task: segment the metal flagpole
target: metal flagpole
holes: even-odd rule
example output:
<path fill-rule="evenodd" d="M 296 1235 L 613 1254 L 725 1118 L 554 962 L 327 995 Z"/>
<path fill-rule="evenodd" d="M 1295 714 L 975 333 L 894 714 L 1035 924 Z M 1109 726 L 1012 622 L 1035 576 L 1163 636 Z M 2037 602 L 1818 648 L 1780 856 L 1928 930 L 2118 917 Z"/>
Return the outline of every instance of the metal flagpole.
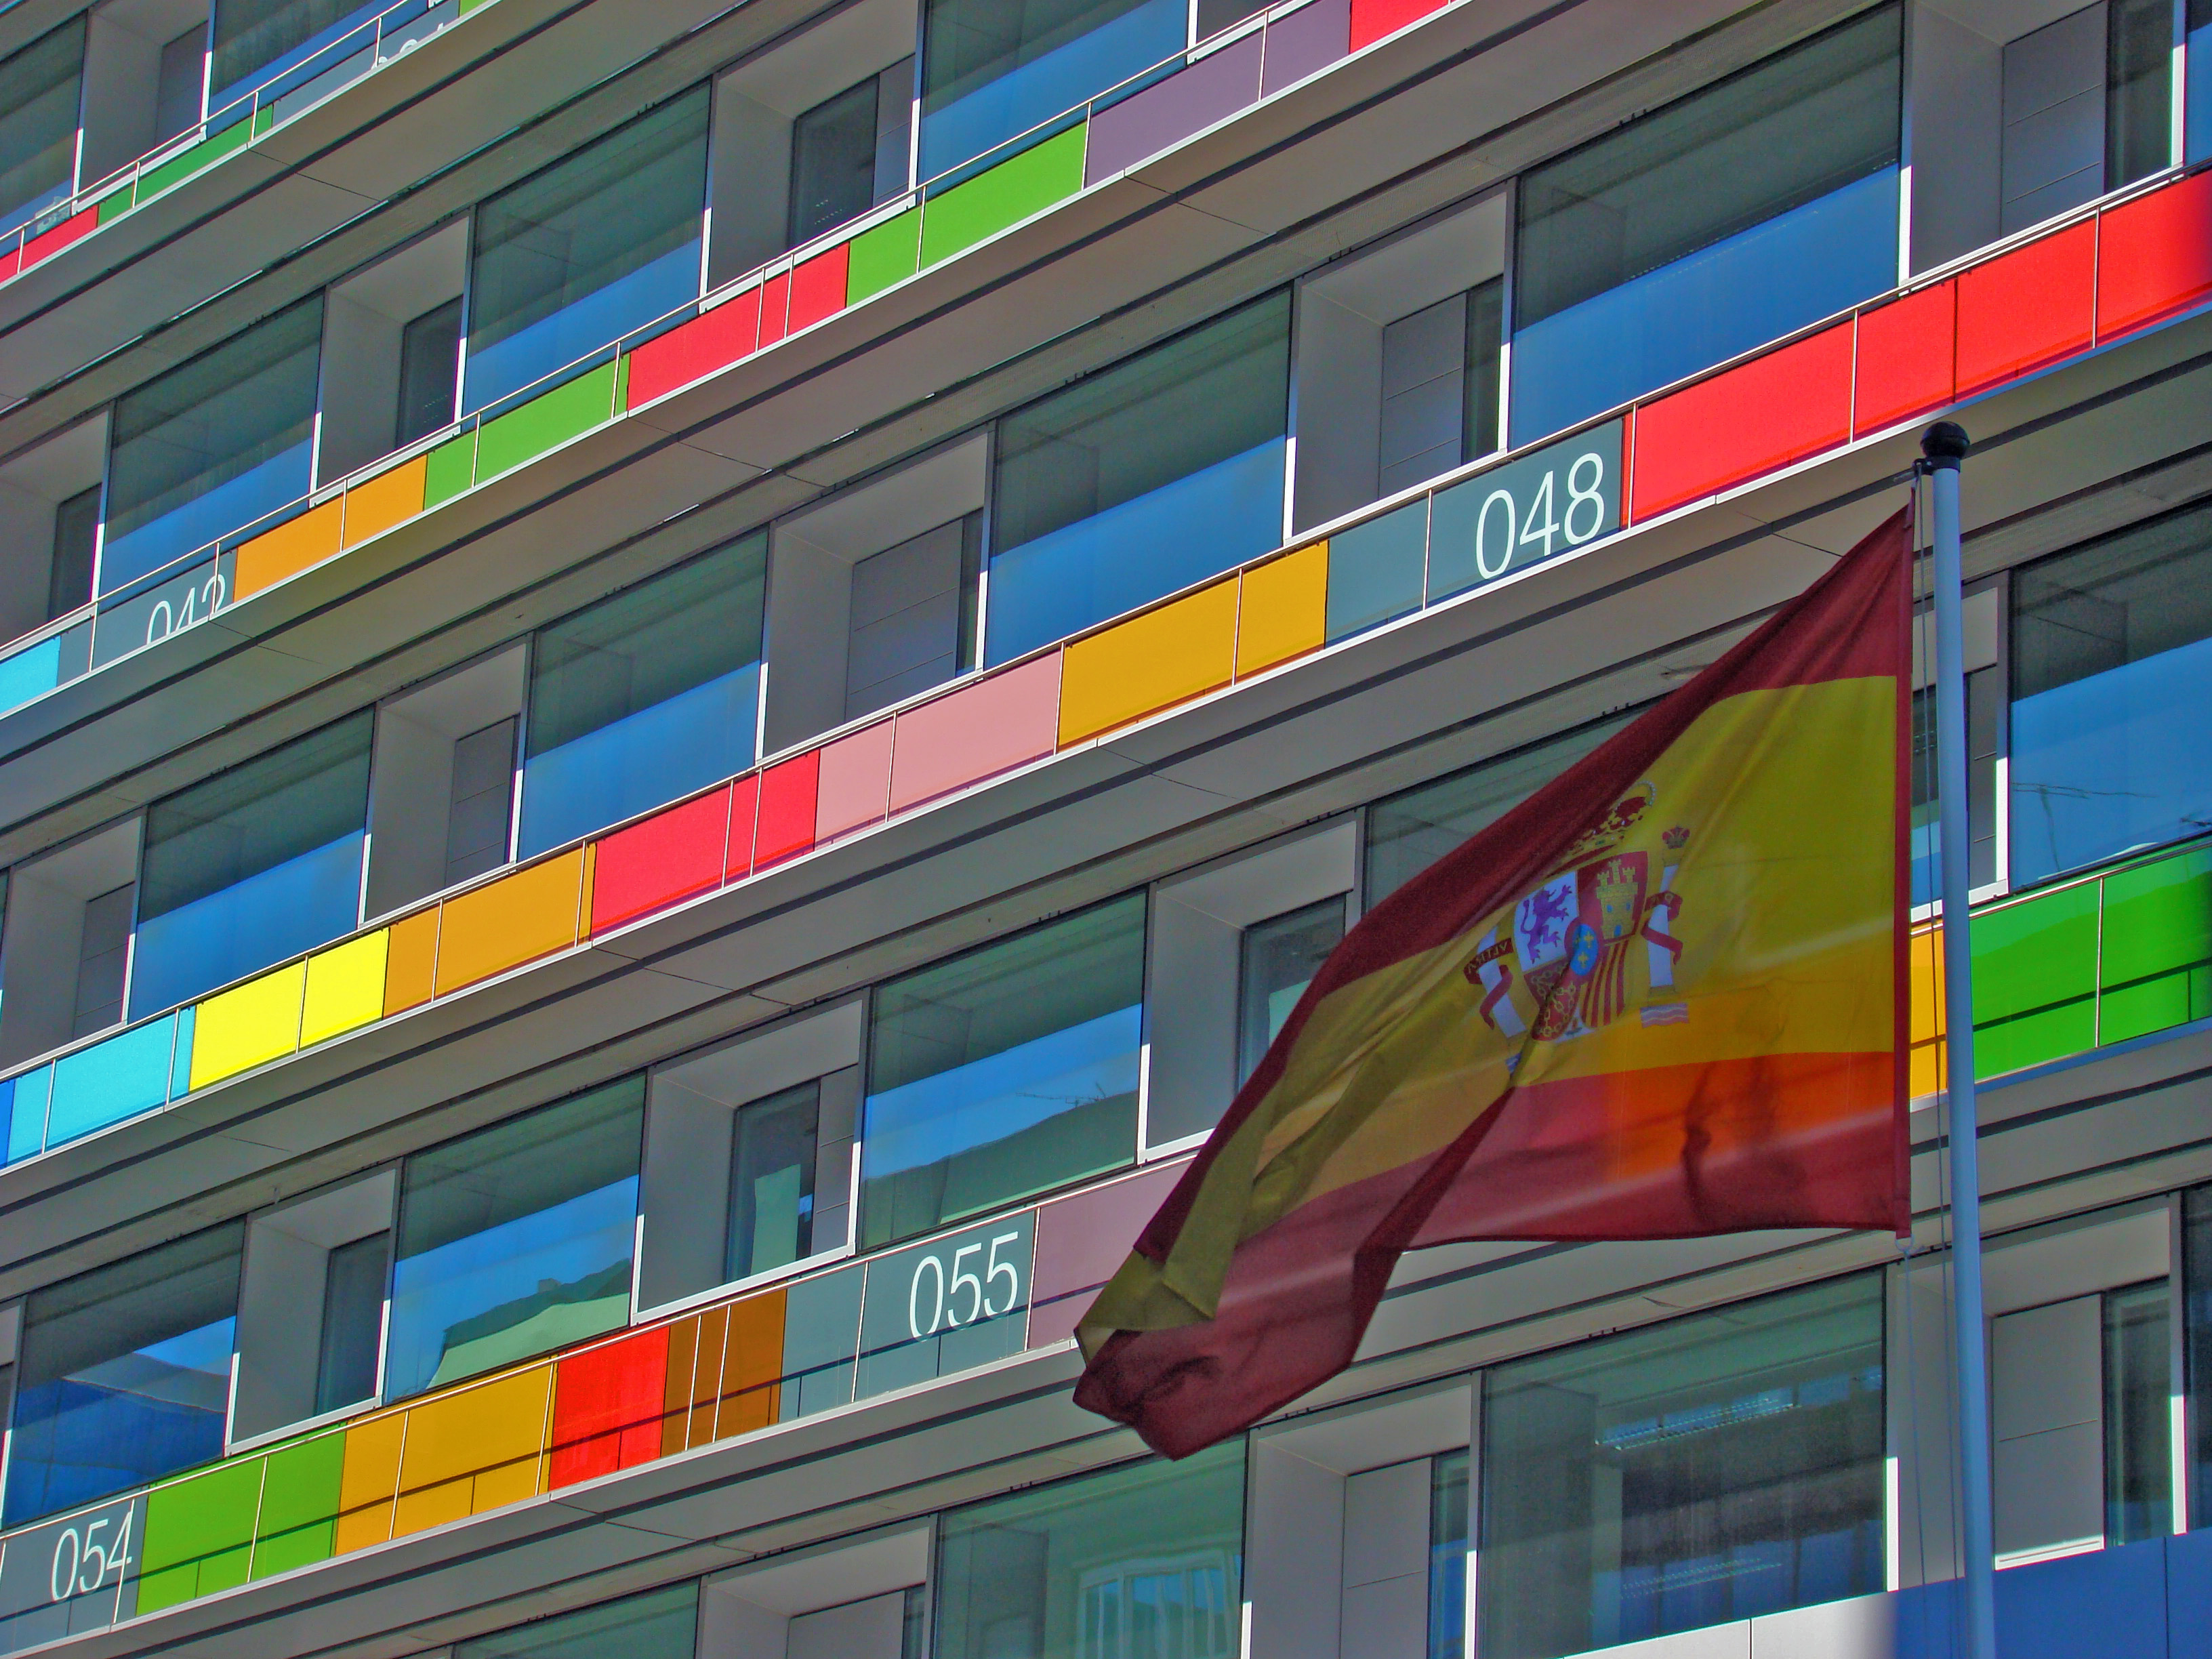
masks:
<path fill-rule="evenodd" d="M 1966 1653 L 1970 1659 L 1996 1659 L 1992 1501 L 1969 925 L 1970 872 L 1959 471 L 1970 440 L 1960 425 L 1945 421 L 1930 427 L 1921 440 L 1933 498 L 1933 607 L 1936 619 L 1936 784 L 1939 804 L 1948 1115 L 1961 1492 Z"/>

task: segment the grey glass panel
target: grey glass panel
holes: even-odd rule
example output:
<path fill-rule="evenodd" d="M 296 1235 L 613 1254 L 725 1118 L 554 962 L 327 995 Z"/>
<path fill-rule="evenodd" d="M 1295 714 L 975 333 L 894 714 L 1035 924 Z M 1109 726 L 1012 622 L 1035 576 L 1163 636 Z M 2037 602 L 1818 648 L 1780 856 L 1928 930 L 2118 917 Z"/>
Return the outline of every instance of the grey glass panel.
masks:
<path fill-rule="evenodd" d="M 314 1411 L 326 1413 L 371 1397 L 376 1391 L 376 1370 L 392 1237 L 386 1231 L 332 1249 L 326 1258 Z"/>
<path fill-rule="evenodd" d="M 207 64 L 207 29 L 204 22 L 185 30 L 164 45 L 160 54 L 155 91 L 153 142 L 157 146 L 195 126 L 203 118 Z"/>
<path fill-rule="evenodd" d="M 887 983 L 874 994 L 862 1145 L 861 1246 L 872 1248 L 1133 1160 L 1146 901 L 1140 892 L 1094 907 Z"/>
<path fill-rule="evenodd" d="M 104 1029 L 120 1021 L 133 910 L 135 887 L 127 884 L 87 901 L 84 906 L 70 1036 L 74 1039 Z"/>
<path fill-rule="evenodd" d="M 688 1581 L 576 1612 L 544 1619 L 499 1634 L 459 1644 L 453 1649 L 453 1659 L 693 1659 L 697 1618 L 697 1581 Z"/>
<path fill-rule="evenodd" d="M 55 28 L 0 63 L 0 228 L 10 228 L 66 194 L 73 183 L 86 24 L 81 15 Z"/>
<path fill-rule="evenodd" d="M 1366 839 L 1364 902 L 1370 908 L 1523 800 L 1634 718 L 1632 714 L 1600 721 L 1477 764 L 1377 802 L 1369 808 Z"/>
<path fill-rule="evenodd" d="M 1325 959 L 1345 932 L 1345 900 L 1339 896 L 1246 927 L 1241 940 L 1238 1081 L 1249 1078 Z"/>
<path fill-rule="evenodd" d="M 1109 1656 L 1159 1656 L 1161 1659 L 1229 1659 L 1238 1651 L 1244 1460 L 1241 1437 L 1176 1463 L 1155 1459 L 948 1512 L 940 1521 L 936 1648 L 939 1659 L 1102 1659 Z"/>
<path fill-rule="evenodd" d="M 809 1082 L 740 1109 L 733 1121 L 729 1216 L 724 1279 L 735 1280 L 793 1263 L 813 1253 L 814 1186 L 820 1112 L 820 1083 Z"/>
<path fill-rule="evenodd" d="M 57 505 L 48 581 L 47 619 L 53 620 L 86 604 L 92 597 L 94 559 L 97 546 L 101 490 L 96 485 L 64 501 Z"/>
<path fill-rule="evenodd" d="M 1493 1369 L 1485 1381 L 1480 1651 L 1488 1659 L 1546 1659 L 1882 1589 L 1884 1586 L 1884 1432 L 1881 1279 L 1865 1273 L 1680 1319 Z"/>
<path fill-rule="evenodd" d="M 459 296 L 411 319 L 402 331 L 399 386 L 393 447 L 402 447 L 450 424 L 454 420 L 458 376 L 458 356 L 463 304 Z"/>
<path fill-rule="evenodd" d="M 864 213 L 875 199 L 878 82 L 873 76 L 800 114 L 793 122 L 787 245 L 795 246 Z"/>
<path fill-rule="evenodd" d="M 2111 0 L 2108 15 L 2106 189 L 2114 189 L 2166 167 L 2172 159 L 2171 107 L 2174 12 L 2168 0 Z"/>
<path fill-rule="evenodd" d="M 2104 1425 L 2106 1502 L 2105 1540 L 2107 1547 L 2164 1536 L 2172 1532 L 2170 1424 L 2172 1387 L 2168 1284 L 2161 1279 L 2105 1293 L 2103 1299 Z"/>
<path fill-rule="evenodd" d="M 1464 1451 L 1437 1455 L 1432 1460 L 1429 1577 L 1428 1659 L 1466 1659 L 1467 1565 L 1469 1530 L 1469 1455 Z"/>
<path fill-rule="evenodd" d="M 1502 276 L 1476 286 L 1468 295 L 1465 429 L 1466 440 L 1464 459 L 1472 460 L 1496 451 L 1502 442 L 1501 405 L 1504 283 Z"/>
<path fill-rule="evenodd" d="M 1516 326 L 1523 328 L 1637 276 L 1896 163 L 1899 147 L 1899 9 L 1888 5 L 1664 108 L 1523 176 L 1518 205 Z"/>
<path fill-rule="evenodd" d="M 507 858 L 514 781 L 516 719 L 511 716 L 459 738 L 454 744 L 446 837 L 445 884 L 449 885 L 501 866 Z"/>

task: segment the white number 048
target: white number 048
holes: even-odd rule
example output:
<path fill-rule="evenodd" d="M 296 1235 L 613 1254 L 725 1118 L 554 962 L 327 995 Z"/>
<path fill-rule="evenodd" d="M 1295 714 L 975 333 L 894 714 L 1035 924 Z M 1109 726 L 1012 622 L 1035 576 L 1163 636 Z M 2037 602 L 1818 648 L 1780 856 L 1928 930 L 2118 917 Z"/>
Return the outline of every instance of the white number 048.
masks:
<path fill-rule="evenodd" d="M 991 1238 L 984 1272 L 981 1275 L 965 1264 L 969 1257 L 985 1254 L 986 1245 L 979 1241 L 960 1246 L 952 1253 L 950 1273 L 943 1259 L 932 1253 L 917 1260 L 909 1288 L 909 1330 L 916 1340 L 945 1329 L 957 1329 L 984 1317 L 994 1317 L 1011 1311 L 1021 1297 L 1019 1272 L 1012 1261 L 1000 1259 L 1002 1246 L 1019 1242 L 1018 1232 L 1008 1232 Z M 920 1297 L 926 1270 L 933 1285 L 932 1316 L 926 1324 L 920 1317 Z M 1003 1276 L 1006 1287 L 1004 1303 L 994 1303 L 989 1291 Z"/>

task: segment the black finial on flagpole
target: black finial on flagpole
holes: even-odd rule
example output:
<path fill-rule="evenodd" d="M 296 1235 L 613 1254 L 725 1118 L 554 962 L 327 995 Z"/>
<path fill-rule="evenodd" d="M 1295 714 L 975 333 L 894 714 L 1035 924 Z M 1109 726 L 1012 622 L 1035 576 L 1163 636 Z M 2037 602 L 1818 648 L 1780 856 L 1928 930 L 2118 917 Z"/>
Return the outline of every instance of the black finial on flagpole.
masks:
<path fill-rule="evenodd" d="M 1935 423 L 1923 433 L 1921 444 L 1927 467 L 1956 470 L 1971 447 L 1971 440 L 1963 428 L 1955 422 L 1945 421 Z"/>

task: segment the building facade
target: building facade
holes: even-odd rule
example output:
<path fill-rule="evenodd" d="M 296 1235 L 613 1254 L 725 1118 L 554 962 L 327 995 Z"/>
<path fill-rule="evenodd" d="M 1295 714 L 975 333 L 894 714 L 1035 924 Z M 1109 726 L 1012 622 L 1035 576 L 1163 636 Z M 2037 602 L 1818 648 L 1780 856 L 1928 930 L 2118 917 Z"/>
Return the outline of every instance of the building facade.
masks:
<path fill-rule="evenodd" d="M 1074 1323 L 1351 922 L 1723 650 L 1904 501 L 1925 424 L 1964 423 L 1976 1006 L 1984 1108 L 2001 1633 L 2007 1657 L 2212 1654 L 2212 5 L 2203 0 L 19 0 L 0 11 L 0 1652 L 256 1659 L 1881 1659 L 1951 1652 L 1958 1567 L 1932 799 L 1913 805 L 1913 1237 L 1802 1232 L 1653 1244 L 1462 1246 L 1407 1257 L 1352 1369 L 1247 1436 L 1176 1464 L 1071 1404 Z"/>

